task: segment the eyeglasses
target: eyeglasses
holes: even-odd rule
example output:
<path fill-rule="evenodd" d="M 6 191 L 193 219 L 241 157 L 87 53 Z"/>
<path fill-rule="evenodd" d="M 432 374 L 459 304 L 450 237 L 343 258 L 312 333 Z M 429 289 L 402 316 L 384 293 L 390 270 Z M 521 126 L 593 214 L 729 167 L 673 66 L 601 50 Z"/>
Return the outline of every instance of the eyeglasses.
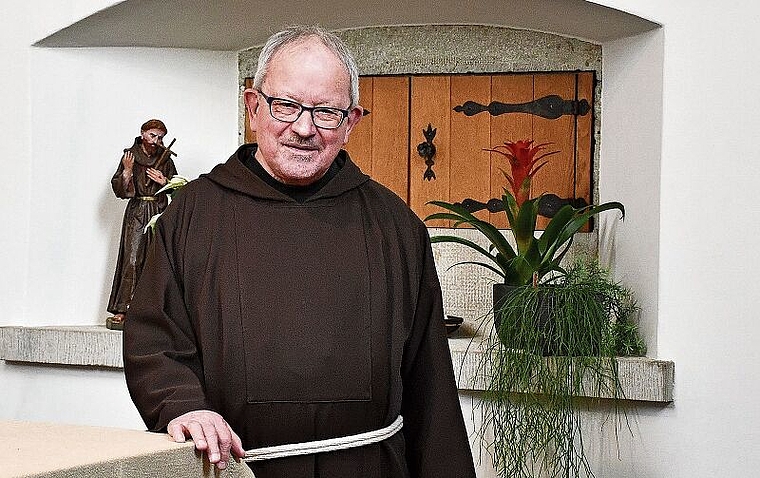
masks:
<path fill-rule="evenodd" d="M 332 107 L 308 107 L 291 100 L 281 98 L 271 97 L 265 94 L 261 90 L 257 90 L 264 98 L 269 106 L 270 115 L 275 119 L 282 122 L 291 123 L 296 122 L 304 111 L 308 111 L 311 114 L 312 120 L 315 126 L 322 129 L 336 129 L 340 127 L 350 111 Z"/>

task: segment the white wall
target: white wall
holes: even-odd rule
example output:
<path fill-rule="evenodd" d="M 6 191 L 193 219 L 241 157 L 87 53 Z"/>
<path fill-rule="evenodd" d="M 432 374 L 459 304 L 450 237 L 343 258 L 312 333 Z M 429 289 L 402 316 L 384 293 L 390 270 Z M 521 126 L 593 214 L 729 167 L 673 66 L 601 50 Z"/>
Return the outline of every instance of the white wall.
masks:
<path fill-rule="evenodd" d="M 31 138 L 30 117 L 29 55 L 26 46 L 28 38 L 26 30 L 11 26 L 15 23 L 28 22 L 28 3 L 22 3 L 10 14 L 4 14 L 0 20 L 0 69 L 0 94 L 2 109 L 0 116 L 0 152 L 0 188 L 4 197 L 0 202 L 0 222 L 2 229 L 0 237 L 0 302 L 2 309 L 0 321 L 6 317 L 22 315 L 26 288 L 26 245 L 28 236 L 29 180 L 29 154 Z"/>
<path fill-rule="evenodd" d="M 225 159 L 237 146 L 237 92 L 236 55 L 226 52 L 132 48 L 126 49 L 34 49 L 31 59 L 32 114 L 33 124 L 30 169 L 34 194 L 30 206 L 29 275 L 34 281 L 28 292 L 26 310 L 27 323 L 54 324 L 105 324 L 107 302 L 119 243 L 119 232 L 126 201 L 115 198 L 110 186 L 110 179 L 118 164 L 123 148 L 131 146 L 144 121 L 153 117 L 161 118 L 168 127 L 167 141 L 178 138 L 172 149 L 178 153 L 175 163 L 180 174 L 193 178 Z"/>
<path fill-rule="evenodd" d="M 618 200 L 625 205 L 627 214 L 624 222 L 620 222 L 617 215 L 607 214 L 600 218 L 600 247 L 603 257 L 610 254 L 609 263 L 614 267 L 616 276 L 634 291 L 636 297 L 641 298 L 642 316 L 640 330 L 647 343 L 649 356 L 657 356 L 659 238 L 660 226 L 660 163 L 662 143 L 662 95 L 663 33 L 661 29 L 635 36 L 603 44 L 602 105 L 599 189 L 601 202 Z"/>
<path fill-rule="evenodd" d="M 637 439 L 624 449 L 623 462 L 610 461 L 604 476 L 639 477 L 756 477 L 760 462 L 756 449 L 760 433 L 760 416 L 755 409 L 760 387 L 754 367 L 760 360 L 760 327 L 756 305 L 760 280 L 760 210 L 757 206 L 757 182 L 760 172 L 755 143 L 760 125 L 760 86 L 756 81 L 760 68 L 754 46 L 760 44 L 759 13 L 755 3 L 747 1 L 707 2 L 640 0 L 614 0 L 601 2 L 663 23 L 662 32 L 603 46 L 605 80 L 617 79 L 627 90 L 615 102 L 609 89 L 605 93 L 603 128 L 605 149 L 602 158 L 604 194 L 609 198 L 619 192 L 641 188 L 642 193 L 635 194 L 632 211 L 647 217 L 627 220 L 625 236 L 632 233 L 648 244 L 638 257 L 626 256 L 624 271 L 638 277 L 652 276 L 652 256 L 659 254 L 656 329 L 658 357 L 676 361 L 675 404 L 663 408 L 645 407 L 639 411 Z M 654 82 L 660 73 L 650 57 L 662 48 L 662 128 L 659 141 L 656 129 L 657 115 L 648 112 L 649 104 L 658 101 L 647 84 L 647 68 Z M 624 255 L 626 236 L 618 241 L 618 256 Z M 659 197 L 659 234 L 651 236 L 655 229 Z"/>
<path fill-rule="evenodd" d="M 120 226 L 126 201 L 114 198 L 109 182 L 124 148 L 131 145 L 145 119 L 159 117 L 168 125 L 168 139 L 175 138 L 176 164 L 180 174 L 194 178 L 228 157 L 237 146 L 238 112 L 237 58 L 235 53 L 170 49 L 40 49 L 29 46 L 43 35 L 90 12 L 53 4 L 42 22 L 36 13 L 49 2 L 23 3 L 0 18 L 0 49 L 3 71 L 0 75 L 0 132 L 0 186 L 4 194 L 0 206 L 0 325 L 93 325 L 105 323 L 107 302 L 118 250 Z M 121 371 L 22 366 L 0 362 L 0 418 L 57 421 L 142 428 L 142 424 L 127 395 Z M 94 9 L 110 2 L 89 2 Z"/>
<path fill-rule="evenodd" d="M 36 421 L 96 426 L 102 426 L 144 430 L 145 426 L 130 399 L 122 371 L 111 369 L 94 369 L 79 367 L 66 367 L 11 364 L 0 362 L 0 380 L 3 390 L 0 400 L 0 420 L 13 420 Z"/>
<path fill-rule="evenodd" d="M 760 66 L 752 48 L 760 43 L 759 16 L 753 1 L 695 2 L 684 0 L 607 0 L 597 2 L 634 13 L 664 24 L 661 31 L 605 44 L 602 171 L 602 199 L 623 199 L 629 216 L 618 232 L 615 253 L 618 273 L 634 281 L 646 310 L 645 332 L 657 357 L 676 361 L 676 401 L 667 407 L 641 405 L 634 421 L 635 437 L 622 436 L 620 461 L 609 453 L 598 476 L 634 478 L 753 477 L 760 468 L 760 456 L 754 451 L 760 438 L 760 417 L 754 405 L 760 390 L 754 367 L 760 360 L 758 313 L 755 305 L 760 279 L 760 209 L 756 205 L 760 162 L 755 158 L 760 106 Z M 178 136 L 179 169 L 194 177 L 237 145 L 235 62 L 232 54 L 168 50 L 37 50 L 27 47 L 35 38 L 30 25 L 34 8 L 22 3 L 0 20 L 2 132 L 0 171 L 2 234 L 0 238 L 0 324 L 101 323 L 110 279 L 123 203 L 111 198 L 107 184 L 121 149 L 129 143 L 144 116 L 161 116 L 168 122 L 170 137 Z M 140 426 L 117 384 L 118 372 L 80 376 L 68 369 L 33 370 L 5 364 L 0 365 L 0 418 L 48 419 L 60 404 L 71 409 L 61 421 Z M 123 422 L 100 407 L 110 397 L 119 406 Z M 82 394 L 95 413 L 85 418 L 76 406 Z M 55 12 L 60 24 L 72 12 Z"/>

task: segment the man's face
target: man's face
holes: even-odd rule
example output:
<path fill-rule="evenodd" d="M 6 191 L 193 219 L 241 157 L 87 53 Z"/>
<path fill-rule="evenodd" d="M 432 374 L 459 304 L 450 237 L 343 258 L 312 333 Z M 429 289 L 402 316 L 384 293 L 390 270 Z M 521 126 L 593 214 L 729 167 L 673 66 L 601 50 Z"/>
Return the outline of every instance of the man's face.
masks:
<path fill-rule="evenodd" d="M 255 90 L 246 90 L 245 99 L 249 112 L 252 131 L 256 132 L 258 147 L 256 157 L 261 164 L 274 178 L 283 183 L 293 185 L 308 185 L 322 177 L 348 139 L 351 131 L 362 115 L 361 107 L 353 108 L 338 129 L 322 129 L 315 126 L 309 111 L 303 111 L 298 119 L 292 123 L 279 121 L 271 116 L 268 104 L 263 96 Z M 350 82 L 348 73 L 340 60 L 317 39 L 308 39 L 302 42 L 287 45 L 277 52 L 271 60 L 261 91 L 267 96 L 287 99 L 309 107 L 318 106 L 348 109 L 350 105 Z"/>
<path fill-rule="evenodd" d="M 157 145 L 163 145 L 162 140 L 165 134 L 163 130 L 155 128 L 141 132 L 142 141 L 142 145 L 149 156 L 153 156 L 156 152 L 157 148 Z"/>

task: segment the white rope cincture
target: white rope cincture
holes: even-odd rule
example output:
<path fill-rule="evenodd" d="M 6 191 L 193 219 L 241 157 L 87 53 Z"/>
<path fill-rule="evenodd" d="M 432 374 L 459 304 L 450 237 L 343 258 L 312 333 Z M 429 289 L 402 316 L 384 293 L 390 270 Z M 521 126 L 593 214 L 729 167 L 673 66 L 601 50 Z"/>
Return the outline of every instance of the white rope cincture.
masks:
<path fill-rule="evenodd" d="M 243 461 L 247 462 L 273 459 L 278 458 L 335 451 L 363 446 L 382 441 L 392 436 L 403 428 L 403 418 L 400 414 L 391 425 L 380 429 L 359 434 L 336 438 L 258 448 L 246 451 Z"/>

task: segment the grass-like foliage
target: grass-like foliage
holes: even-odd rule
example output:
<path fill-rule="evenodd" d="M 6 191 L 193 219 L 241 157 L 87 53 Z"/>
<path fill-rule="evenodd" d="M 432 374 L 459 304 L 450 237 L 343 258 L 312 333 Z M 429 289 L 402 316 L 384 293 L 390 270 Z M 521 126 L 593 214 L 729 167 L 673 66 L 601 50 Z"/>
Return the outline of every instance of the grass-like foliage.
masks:
<path fill-rule="evenodd" d="M 646 351 L 637 333 L 634 320 L 638 309 L 628 290 L 614 281 L 594 263 L 576 262 L 563 279 L 551 285 L 514 287 L 495 307 L 494 315 L 499 323 L 496 336 L 491 336 L 478 371 L 485 377 L 486 385 L 482 404 L 483 430 L 493 430 L 493 435 L 481 432 L 482 442 L 491 454 L 499 476 L 505 478 L 562 477 L 595 477 L 585 453 L 580 410 L 581 403 L 590 404 L 590 400 L 577 397 L 612 396 L 614 401 L 621 398 L 615 358 L 620 355 L 643 355 Z M 616 426 L 621 426 L 622 420 L 615 420 Z M 624 413 L 615 405 L 616 413 Z"/>

